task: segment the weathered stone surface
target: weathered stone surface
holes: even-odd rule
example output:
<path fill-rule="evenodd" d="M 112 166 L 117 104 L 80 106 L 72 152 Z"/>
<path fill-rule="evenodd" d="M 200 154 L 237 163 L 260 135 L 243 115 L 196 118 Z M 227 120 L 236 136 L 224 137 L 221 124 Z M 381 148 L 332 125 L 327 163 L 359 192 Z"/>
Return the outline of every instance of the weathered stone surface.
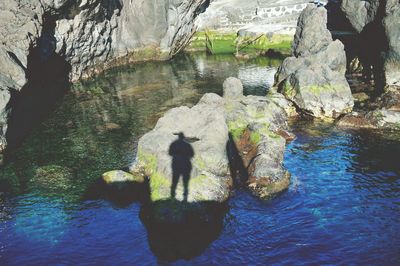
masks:
<path fill-rule="evenodd" d="M 350 112 L 354 104 L 349 85 L 345 77 L 346 65 L 346 57 L 343 44 L 337 40 L 332 42 L 332 38 L 326 27 L 327 17 L 326 9 L 309 4 L 300 16 L 293 47 L 294 56 L 285 59 L 278 71 L 275 77 L 275 85 L 278 89 L 283 94 L 304 112 L 315 117 L 326 118 L 336 118 L 340 115 Z"/>
<path fill-rule="evenodd" d="M 356 32 L 360 33 L 359 38 L 361 52 L 359 56 L 364 67 L 364 71 L 370 77 L 371 67 L 374 75 L 375 85 L 381 94 L 384 86 L 395 86 L 400 84 L 400 46 L 399 42 L 400 34 L 400 3 L 395 0 L 387 0 L 383 1 L 375 0 L 361 1 L 347 0 L 343 0 L 341 4 L 341 8 L 352 25 Z"/>
<path fill-rule="evenodd" d="M 230 182 L 228 175 L 228 162 L 225 152 L 225 146 L 228 140 L 228 130 L 223 113 L 212 106 L 200 104 L 192 108 L 182 107 L 171 109 L 158 122 L 154 129 L 139 139 L 137 161 L 131 172 L 141 172 L 150 178 L 150 192 L 152 201 L 166 200 L 175 197 L 179 200 L 186 200 L 190 202 L 210 201 L 217 202 L 223 202 L 228 198 Z M 188 179 L 187 185 L 180 181 L 174 190 L 173 186 L 174 178 Z"/>
<path fill-rule="evenodd" d="M 291 107 L 290 103 L 279 93 L 271 93 L 266 97 L 252 96 L 248 96 L 239 101 L 225 101 L 224 106 L 227 121 L 229 129 L 231 142 L 228 151 L 228 156 L 230 156 L 232 163 L 231 175 L 238 183 L 242 182 L 257 196 L 261 198 L 269 198 L 284 190 L 288 187 L 290 175 L 283 166 L 283 156 L 286 143 L 285 139 L 277 133 L 287 129 L 287 120 Z"/>
<path fill-rule="evenodd" d="M 295 57 L 312 55 L 317 53 L 326 47 L 332 42 L 332 38 L 331 34 L 327 28 L 327 12 L 325 8 L 318 8 L 314 5 L 310 4 L 303 10 L 299 17 L 293 44 L 293 53 Z"/>

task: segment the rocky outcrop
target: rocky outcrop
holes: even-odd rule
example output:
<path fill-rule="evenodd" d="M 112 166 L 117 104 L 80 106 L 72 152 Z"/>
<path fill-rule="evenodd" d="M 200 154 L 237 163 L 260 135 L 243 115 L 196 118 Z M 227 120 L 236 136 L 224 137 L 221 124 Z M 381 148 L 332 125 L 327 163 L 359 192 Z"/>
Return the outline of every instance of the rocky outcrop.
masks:
<path fill-rule="evenodd" d="M 151 201 L 157 201 L 175 198 L 181 201 L 196 202 L 205 201 L 224 202 L 229 196 L 230 180 L 227 176 L 228 170 L 228 161 L 225 154 L 225 146 L 228 140 L 228 130 L 223 113 L 219 109 L 201 103 L 192 108 L 182 107 L 171 109 L 160 119 L 154 129 L 142 137 L 139 141 L 137 152 L 137 159 L 132 171 L 136 175 L 149 176 Z M 180 178 L 183 182 L 178 182 Z"/>
<path fill-rule="evenodd" d="M 283 134 L 287 128 L 287 118 L 292 106 L 279 94 L 271 94 L 266 97 L 249 96 L 244 97 L 242 93 L 243 89 L 240 79 L 230 78 L 224 82 L 224 98 L 214 94 L 205 94 L 197 105 L 191 108 L 185 107 L 174 108 L 167 112 L 158 122 L 154 129 L 142 137 L 139 141 L 136 159 L 131 169 L 131 173 L 149 178 L 150 194 L 151 202 L 168 201 L 172 198 L 180 201 L 192 203 L 212 202 L 221 203 L 227 201 L 233 183 L 247 186 L 258 196 L 262 198 L 268 198 L 286 189 L 289 184 L 289 174 L 284 168 L 282 164 L 286 138 L 289 134 Z M 179 178 L 183 179 L 180 183 Z"/>
<path fill-rule="evenodd" d="M 18 92 L 27 82 L 32 65 L 42 69 L 41 64 L 47 64 L 56 55 L 69 65 L 67 74 L 72 81 L 87 77 L 93 74 L 118 64 L 151 59 L 167 59 L 177 53 L 188 41 L 194 31 L 194 20 L 209 4 L 209 0 L 171 1 L 164 0 L 160 1 L 94 0 L 71 1 L 67 0 L 48 0 L 44 1 L 34 0 L 9 0 L 0 2 L 0 36 L 2 40 L 0 44 L 0 129 L 1 143 L 5 144 L 4 136 L 7 129 L 7 119 L 8 115 L 6 107 L 11 97 L 11 91 Z M 30 58 L 34 49 L 36 58 Z M 48 68 L 57 68 L 59 63 Z M 34 64 L 30 61 L 39 61 Z"/>
<path fill-rule="evenodd" d="M 345 77 L 346 65 L 346 57 L 343 44 L 339 40 L 333 41 L 331 35 L 326 27 L 327 23 L 327 11 L 323 8 L 310 4 L 303 11 L 299 18 L 298 24 L 293 45 L 293 57 L 286 58 L 280 67 L 275 77 L 275 86 L 302 111 L 315 117 L 326 118 L 336 118 L 343 114 L 351 112 L 352 108 L 354 104 L 349 85 Z"/>

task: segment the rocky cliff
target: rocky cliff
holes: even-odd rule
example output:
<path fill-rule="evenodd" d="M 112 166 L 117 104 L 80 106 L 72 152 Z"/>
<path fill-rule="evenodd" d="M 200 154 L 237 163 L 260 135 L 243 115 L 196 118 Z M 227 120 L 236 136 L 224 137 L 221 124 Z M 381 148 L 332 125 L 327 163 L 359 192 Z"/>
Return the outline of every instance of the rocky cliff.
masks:
<path fill-rule="evenodd" d="M 149 1 L 133 0 L 7 0 L 0 2 L 0 135 L 2 147 L 5 143 L 4 137 L 7 127 L 7 120 L 10 110 L 10 99 L 19 93 L 24 86 L 27 91 L 32 85 L 30 78 L 40 79 L 49 76 L 60 76 L 65 75 L 72 81 L 84 78 L 117 64 L 152 59 L 165 59 L 169 58 L 179 51 L 188 41 L 194 31 L 194 22 L 196 17 L 207 8 L 210 0 L 192 0 L 188 1 L 178 0 L 155 0 Z M 54 75 L 53 70 L 61 65 L 62 69 Z M 34 84 L 38 87 L 42 86 L 39 81 Z"/>

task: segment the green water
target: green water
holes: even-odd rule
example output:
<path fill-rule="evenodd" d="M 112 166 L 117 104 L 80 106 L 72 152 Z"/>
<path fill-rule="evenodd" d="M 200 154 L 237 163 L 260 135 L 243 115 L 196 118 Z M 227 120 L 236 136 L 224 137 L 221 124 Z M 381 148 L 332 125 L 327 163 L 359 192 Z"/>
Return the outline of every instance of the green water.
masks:
<path fill-rule="evenodd" d="M 247 94 L 263 95 L 271 85 L 276 67 L 280 64 L 280 60 L 261 57 L 247 61 L 241 61 L 230 55 L 208 56 L 202 53 L 197 54 L 183 54 L 167 62 L 149 62 L 113 69 L 95 78 L 75 85 L 60 102 L 56 110 L 31 132 L 0 172 L 0 190 L 17 194 L 37 191 L 41 193 L 61 195 L 70 199 L 79 199 L 90 184 L 100 177 L 103 172 L 124 167 L 132 162 L 135 152 L 135 144 L 140 136 L 153 128 L 158 118 L 168 109 L 182 105 L 193 106 L 204 93 L 213 92 L 221 94 L 223 81 L 231 75 L 242 79 Z"/>

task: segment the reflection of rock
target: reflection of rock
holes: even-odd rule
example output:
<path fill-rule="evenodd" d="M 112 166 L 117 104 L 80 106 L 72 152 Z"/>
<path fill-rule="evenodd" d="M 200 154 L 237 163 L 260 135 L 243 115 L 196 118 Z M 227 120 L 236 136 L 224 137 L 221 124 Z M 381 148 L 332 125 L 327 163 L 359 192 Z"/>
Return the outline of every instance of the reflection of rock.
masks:
<path fill-rule="evenodd" d="M 275 84 L 286 97 L 297 105 L 303 111 L 316 117 L 321 117 L 336 118 L 340 115 L 351 111 L 354 103 L 349 86 L 345 78 L 346 64 L 346 57 L 343 45 L 339 40 L 333 42 L 330 34 L 326 27 L 327 19 L 327 15 L 326 10 L 322 7 L 318 8 L 314 5 L 310 4 L 302 13 L 299 19 L 293 47 L 295 57 L 290 57 L 284 60 L 276 75 Z"/>

